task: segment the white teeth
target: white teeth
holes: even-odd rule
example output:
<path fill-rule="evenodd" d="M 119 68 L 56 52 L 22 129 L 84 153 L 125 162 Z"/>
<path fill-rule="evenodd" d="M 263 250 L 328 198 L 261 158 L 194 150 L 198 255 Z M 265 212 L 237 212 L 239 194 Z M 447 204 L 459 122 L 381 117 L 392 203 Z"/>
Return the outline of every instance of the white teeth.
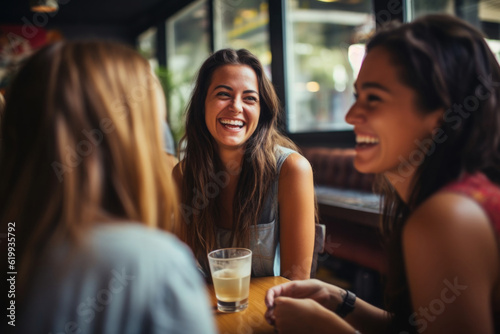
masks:
<path fill-rule="evenodd" d="M 223 119 L 219 121 L 223 124 L 238 126 L 240 126 L 240 127 L 244 125 L 245 124 L 241 121 L 237 120 L 231 120 Z"/>
<path fill-rule="evenodd" d="M 356 143 L 363 143 L 374 144 L 379 143 L 379 139 L 374 137 L 359 135 L 357 135 L 356 138 Z"/>

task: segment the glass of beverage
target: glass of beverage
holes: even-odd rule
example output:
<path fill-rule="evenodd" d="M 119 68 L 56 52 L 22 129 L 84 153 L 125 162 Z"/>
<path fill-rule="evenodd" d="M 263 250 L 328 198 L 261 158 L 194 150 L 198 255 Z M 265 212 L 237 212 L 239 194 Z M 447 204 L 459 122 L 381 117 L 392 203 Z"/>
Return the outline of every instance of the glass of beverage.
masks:
<path fill-rule="evenodd" d="M 222 312 L 236 312 L 241 311 L 247 308 L 248 304 L 252 257 L 251 250 L 243 248 L 226 248 L 212 251 L 208 255 L 210 269 L 218 305 L 218 310 Z"/>

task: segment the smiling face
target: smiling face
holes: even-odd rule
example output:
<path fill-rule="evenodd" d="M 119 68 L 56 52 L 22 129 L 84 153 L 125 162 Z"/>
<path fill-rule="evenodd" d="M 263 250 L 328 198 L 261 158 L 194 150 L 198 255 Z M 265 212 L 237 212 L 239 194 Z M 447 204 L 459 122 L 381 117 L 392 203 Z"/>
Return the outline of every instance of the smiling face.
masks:
<path fill-rule="evenodd" d="M 247 141 L 254 132 L 258 124 L 260 113 L 259 88 L 257 76 L 253 69 L 246 65 L 224 65 L 214 71 L 211 82 L 208 88 L 207 95 L 205 101 L 205 122 L 210 133 L 217 143 L 219 151 L 222 149 L 238 149 L 245 145 Z"/>
<path fill-rule="evenodd" d="M 423 149 L 417 144 L 426 138 L 430 138 L 434 128 L 438 126 L 442 114 L 441 110 L 425 114 L 418 110 L 416 103 L 418 98 L 415 91 L 401 82 L 398 73 L 398 68 L 394 66 L 390 53 L 381 47 L 375 47 L 367 55 L 364 61 L 355 84 L 355 89 L 357 93 L 356 100 L 346 116 L 346 121 L 354 126 L 354 131 L 356 135 L 356 156 L 354 162 L 355 167 L 359 172 L 368 173 L 397 172 L 402 161 L 409 161 L 411 153 Z"/>

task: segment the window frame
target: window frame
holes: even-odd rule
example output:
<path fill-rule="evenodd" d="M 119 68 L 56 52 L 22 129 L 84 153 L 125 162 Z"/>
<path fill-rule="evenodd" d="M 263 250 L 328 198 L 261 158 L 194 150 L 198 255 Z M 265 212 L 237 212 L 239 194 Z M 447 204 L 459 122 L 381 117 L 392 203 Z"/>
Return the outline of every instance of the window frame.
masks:
<path fill-rule="evenodd" d="M 271 66 L 273 81 L 277 94 L 282 104 L 285 116 L 288 111 L 287 109 L 288 97 L 286 93 L 288 86 L 286 67 L 286 44 L 287 39 L 285 26 L 286 26 L 286 0 L 277 0 L 275 1 L 269 1 L 269 16 L 274 18 L 270 22 L 270 38 L 272 58 Z M 346 147 L 354 147 L 355 143 L 353 130 L 321 131 L 293 133 L 288 131 L 286 117 L 279 122 L 280 128 L 298 145 L 302 147 L 310 146 L 333 147 L 345 148 Z M 376 20 L 376 24 L 377 28 L 384 22 L 388 20 L 396 20 L 403 21 L 405 0 L 372 0 L 372 6 Z"/>
<path fill-rule="evenodd" d="M 271 70 L 273 84 L 280 100 L 284 111 L 283 116 L 279 121 L 279 127 L 285 133 L 299 146 L 336 147 L 342 148 L 355 146 L 353 130 L 340 130 L 303 132 L 293 133 L 288 131 L 287 122 L 288 105 L 289 101 L 287 94 L 288 84 L 286 47 L 287 35 L 286 27 L 287 17 L 287 0 L 268 0 L 269 14 L 269 34 L 270 50 L 272 55 Z M 410 0 L 372 0 L 373 13 L 375 17 L 377 30 L 384 23 L 391 20 L 397 20 L 401 22 L 407 21 Z M 166 56 L 167 52 L 165 21 L 196 0 L 186 0 L 181 6 L 179 1 L 176 6 L 170 5 L 167 15 L 161 18 L 161 22 L 157 24 L 157 58 L 160 65 L 167 66 Z M 208 17 L 209 25 L 207 29 L 210 36 L 210 52 L 214 52 L 214 41 L 215 37 L 214 24 L 214 6 L 215 0 L 206 0 L 208 7 Z M 462 17 L 460 7 L 466 0 L 455 0 L 455 15 Z M 495 31 L 496 25 L 492 26 L 486 24 L 483 28 L 489 30 L 494 33 L 495 37 L 500 36 L 500 28 Z"/>

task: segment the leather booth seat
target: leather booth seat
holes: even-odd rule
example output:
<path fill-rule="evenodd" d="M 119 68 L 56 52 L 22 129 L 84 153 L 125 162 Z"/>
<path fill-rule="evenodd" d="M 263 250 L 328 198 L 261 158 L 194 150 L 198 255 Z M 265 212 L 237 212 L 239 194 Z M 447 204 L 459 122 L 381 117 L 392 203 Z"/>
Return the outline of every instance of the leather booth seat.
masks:
<path fill-rule="evenodd" d="M 380 212 L 379 205 L 380 199 L 379 195 L 373 193 L 372 189 L 375 178 L 374 174 L 363 174 L 354 169 L 353 162 L 355 154 L 354 149 L 314 147 L 302 147 L 302 153 L 312 165 L 315 183 L 315 187 L 320 219 L 320 223 L 326 225 L 325 251 L 332 256 L 355 263 L 360 266 L 374 270 L 380 273 L 385 273 L 385 256 L 380 241 L 379 230 Z"/>

